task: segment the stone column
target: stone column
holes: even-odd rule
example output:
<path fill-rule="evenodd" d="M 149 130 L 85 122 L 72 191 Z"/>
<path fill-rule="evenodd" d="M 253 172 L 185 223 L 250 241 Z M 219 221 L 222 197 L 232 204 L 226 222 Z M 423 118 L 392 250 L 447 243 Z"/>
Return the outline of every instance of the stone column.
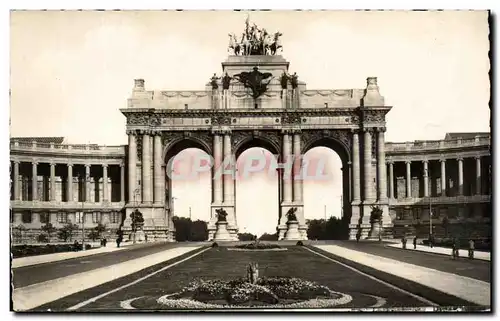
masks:
<path fill-rule="evenodd" d="M 91 165 L 89 164 L 85 164 L 85 176 L 84 181 L 85 191 L 84 196 L 85 194 L 85 202 L 89 202 L 90 200 L 90 173 Z"/>
<path fill-rule="evenodd" d="M 19 166 L 20 162 L 16 160 L 14 162 L 13 160 L 14 169 L 13 178 L 14 200 L 19 200 Z"/>
<path fill-rule="evenodd" d="M 475 158 L 476 162 L 476 195 L 481 195 L 481 183 L 482 179 L 481 174 L 481 158 L 480 156 L 476 156 Z"/>
<path fill-rule="evenodd" d="M 32 200 L 34 201 L 38 201 L 38 180 L 37 167 L 38 163 L 37 161 L 33 161 L 32 164 Z"/>
<path fill-rule="evenodd" d="M 120 201 L 123 202 L 125 201 L 125 166 L 122 162 L 120 165 Z"/>
<path fill-rule="evenodd" d="M 458 195 L 461 196 L 463 195 L 464 188 L 463 183 L 463 158 L 459 157 L 458 159 L 457 157 L 458 167 Z"/>
<path fill-rule="evenodd" d="M 359 139 L 358 130 L 352 130 L 352 147 L 353 145 L 352 152 L 352 180 L 353 192 L 352 190 L 353 196 L 353 202 L 359 202 L 360 200 L 361 185 L 360 184 L 360 158 Z"/>
<path fill-rule="evenodd" d="M 372 192 L 373 190 L 373 186 L 372 163 L 372 143 L 371 128 L 365 128 L 364 131 L 364 177 L 364 201 L 374 201 L 374 196 Z"/>
<path fill-rule="evenodd" d="M 56 164 L 52 162 L 50 164 L 50 201 L 54 202 L 55 200 L 56 202 L 56 185 L 55 168 Z"/>
<path fill-rule="evenodd" d="M 446 162 L 445 158 L 440 160 L 441 164 L 441 196 L 446 196 Z"/>
<path fill-rule="evenodd" d="M 294 163 L 293 186 L 293 198 L 294 202 L 302 202 L 303 198 L 303 189 L 302 191 L 303 183 L 303 179 L 301 173 L 302 164 L 301 145 L 301 137 L 300 132 L 296 131 L 293 136 L 293 151 Z"/>
<path fill-rule="evenodd" d="M 386 128 L 378 128 L 377 145 L 377 155 L 378 175 L 379 179 L 378 180 L 378 199 L 381 201 L 385 201 L 387 198 L 387 175 L 386 171 L 385 152 L 385 134 Z"/>
<path fill-rule="evenodd" d="M 67 200 L 68 202 L 72 202 L 73 200 L 73 164 L 69 163 L 68 165 L 67 163 L 67 172 L 68 170 L 67 179 Z"/>
<path fill-rule="evenodd" d="M 428 160 L 424 160 L 423 163 L 423 182 L 424 188 L 423 186 L 424 192 L 424 197 L 428 197 L 429 195 L 429 173 L 428 164 Z"/>
<path fill-rule="evenodd" d="M 214 160 L 213 173 L 214 173 L 213 178 L 213 203 L 219 204 L 222 203 L 222 197 L 223 199 L 222 190 L 222 177 L 218 174 L 220 173 L 219 168 L 222 163 L 222 150 L 221 137 L 218 132 L 215 132 L 213 139 L 213 156 Z"/>
<path fill-rule="evenodd" d="M 153 163 L 154 169 L 154 204 L 163 204 L 163 199 L 162 180 L 164 179 L 161 172 L 162 158 L 162 149 L 161 132 L 155 132 L 154 135 L 154 165 Z"/>
<path fill-rule="evenodd" d="M 406 167 L 406 196 L 407 198 L 411 198 L 412 197 L 411 192 L 411 161 L 405 161 Z"/>
<path fill-rule="evenodd" d="M 389 197 L 392 199 L 394 199 L 394 164 L 393 160 L 388 162 L 389 166 Z"/>
<path fill-rule="evenodd" d="M 108 194 L 108 166 L 107 164 L 103 164 L 102 166 L 103 170 L 103 199 L 99 201 L 104 202 L 105 202 L 109 201 Z"/>
<path fill-rule="evenodd" d="M 287 131 L 283 135 L 282 163 L 285 164 L 282 177 L 283 183 L 283 202 L 288 203 L 292 202 L 292 191 L 291 170 L 291 166 L 288 166 L 291 156 L 291 147 L 290 136 Z"/>
<path fill-rule="evenodd" d="M 230 205 L 234 204 L 234 184 L 233 175 L 228 174 L 224 174 L 223 188 L 224 190 L 224 200 L 223 198 L 224 203 Z M 223 144 L 224 162 L 228 162 L 232 157 L 231 142 L 231 134 L 228 130 L 224 133 Z M 233 170 L 232 166 L 230 170 Z"/>
<path fill-rule="evenodd" d="M 137 175 L 136 171 L 137 155 L 136 132 L 134 131 L 128 131 L 128 189 L 128 202 L 130 203 L 134 201 L 134 194 L 136 189 Z M 121 182 L 124 184 L 124 181 Z"/>
<path fill-rule="evenodd" d="M 150 157 L 151 153 L 150 148 L 150 137 L 149 132 L 144 132 L 142 137 L 143 141 L 142 146 L 142 162 L 141 166 L 142 172 L 142 190 L 143 188 L 142 197 L 142 203 L 149 204 L 152 202 L 151 195 L 151 161 Z"/>

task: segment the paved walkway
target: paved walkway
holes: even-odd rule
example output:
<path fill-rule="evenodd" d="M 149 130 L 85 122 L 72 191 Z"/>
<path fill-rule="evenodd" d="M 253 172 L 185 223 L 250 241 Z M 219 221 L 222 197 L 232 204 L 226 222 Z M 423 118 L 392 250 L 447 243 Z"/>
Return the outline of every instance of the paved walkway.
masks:
<path fill-rule="evenodd" d="M 486 282 L 458 275 L 419 266 L 358 251 L 351 250 L 346 248 L 334 245 L 314 245 L 318 248 L 333 254 L 355 262 L 382 271 L 390 273 L 398 277 L 412 281 L 434 289 L 460 298 L 479 305 L 491 306 L 490 289 L 490 284 Z"/>
<path fill-rule="evenodd" d="M 435 247 L 431 248 L 431 247 L 423 245 L 417 245 L 415 250 L 412 244 L 407 243 L 407 250 L 424 252 L 431 253 L 439 254 L 443 254 L 447 255 L 451 257 L 451 248 Z M 491 261 L 491 252 L 475 251 L 474 254 L 474 259 L 484 260 L 487 261 Z M 460 249 L 459 252 L 459 256 L 462 257 L 468 258 L 468 250 Z M 401 243 L 397 244 L 391 244 L 387 246 L 389 246 L 402 249 L 402 244 Z"/>
<path fill-rule="evenodd" d="M 109 244 L 105 247 L 95 248 L 89 250 L 74 252 L 65 252 L 32 256 L 18 258 L 12 259 L 12 269 L 16 268 L 59 261 L 87 256 L 104 253 L 112 252 L 116 251 L 121 250 L 133 244 L 133 243 L 128 244 L 126 243 L 117 248 L 115 244 Z"/>
<path fill-rule="evenodd" d="M 14 289 L 12 296 L 14 310 L 19 311 L 28 310 L 44 304 L 67 296 L 120 278 L 142 270 L 146 268 L 169 260 L 201 247 L 202 246 L 186 246 L 171 249 L 136 259 L 117 264 L 48 281 L 31 285 L 25 287 Z"/>

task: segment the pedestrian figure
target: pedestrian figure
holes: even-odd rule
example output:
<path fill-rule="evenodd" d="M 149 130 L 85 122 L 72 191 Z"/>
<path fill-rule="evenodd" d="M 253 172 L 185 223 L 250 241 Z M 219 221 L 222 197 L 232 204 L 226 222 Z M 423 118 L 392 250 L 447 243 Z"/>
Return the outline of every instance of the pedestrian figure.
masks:
<path fill-rule="evenodd" d="M 122 242 L 121 236 L 119 236 L 116 240 L 117 245 L 118 249 L 120 246 L 121 240 Z"/>
<path fill-rule="evenodd" d="M 404 249 L 406 249 L 406 245 L 407 241 L 406 236 L 403 236 L 402 241 L 403 250 Z"/>
<path fill-rule="evenodd" d="M 79 250 L 79 243 L 76 239 L 74 242 L 74 246 L 73 244 L 74 248 L 74 250 L 75 252 Z"/>
<path fill-rule="evenodd" d="M 103 242 L 103 246 L 106 247 L 107 243 L 107 239 L 105 237 L 102 242 Z"/>
<path fill-rule="evenodd" d="M 417 241 L 417 237 L 415 236 L 413 240 L 413 244 L 415 250 L 416 249 Z"/>
<path fill-rule="evenodd" d="M 432 234 L 429 236 L 429 242 L 430 248 L 433 248 L 433 240 L 434 238 Z"/>
<path fill-rule="evenodd" d="M 474 257 L 474 242 L 471 238 L 469 241 L 469 245 L 468 254 L 469 259 L 473 259 Z"/>
<path fill-rule="evenodd" d="M 145 235 L 145 240 L 146 244 L 148 240 L 148 236 L 146 233 Z"/>
<path fill-rule="evenodd" d="M 456 258 L 459 258 L 459 256 L 460 242 L 459 238 L 455 238 L 455 249 L 456 253 L 455 254 Z"/>
<path fill-rule="evenodd" d="M 356 236 L 356 240 L 359 244 L 360 238 L 360 233 L 357 233 Z"/>
<path fill-rule="evenodd" d="M 453 241 L 452 248 L 452 257 L 455 261 L 456 257 L 456 245 L 455 241 Z"/>

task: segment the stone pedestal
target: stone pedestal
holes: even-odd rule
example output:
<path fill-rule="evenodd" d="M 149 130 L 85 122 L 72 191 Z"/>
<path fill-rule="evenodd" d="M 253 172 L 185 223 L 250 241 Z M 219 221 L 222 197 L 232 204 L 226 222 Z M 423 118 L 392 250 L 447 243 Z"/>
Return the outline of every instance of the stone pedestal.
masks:
<path fill-rule="evenodd" d="M 226 228 L 233 241 L 238 241 L 238 232 L 239 230 L 236 221 L 235 210 L 234 205 L 227 205 L 225 204 L 217 205 L 211 204 L 211 216 L 210 220 L 207 225 L 208 233 L 208 239 L 209 241 L 214 239 L 217 229 L 217 215 L 216 211 L 221 208 L 225 210 L 227 214 L 227 226 Z"/>
<path fill-rule="evenodd" d="M 137 230 L 135 233 L 135 242 L 137 243 L 146 241 L 145 240 L 145 234 L 143 230 Z M 133 232 L 129 234 L 129 239 L 132 243 L 134 240 L 134 234 Z"/>
<path fill-rule="evenodd" d="M 214 241 L 229 241 L 233 240 L 233 239 L 227 229 L 228 223 L 229 222 L 222 221 L 216 223 L 216 231 L 214 237 Z"/>
<path fill-rule="evenodd" d="M 290 221 L 286 223 L 287 225 L 287 231 L 286 231 L 284 239 L 287 240 L 302 240 L 302 237 L 299 231 L 299 222 L 297 221 Z"/>
<path fill-rule="evenodd" d="M 369 239 L 379 239 L 379 235 L 380 235 L 382 231 L 381 226 L 379 222 L 376 222 L 371 224 L 371 229 L 369 233 Z"/>

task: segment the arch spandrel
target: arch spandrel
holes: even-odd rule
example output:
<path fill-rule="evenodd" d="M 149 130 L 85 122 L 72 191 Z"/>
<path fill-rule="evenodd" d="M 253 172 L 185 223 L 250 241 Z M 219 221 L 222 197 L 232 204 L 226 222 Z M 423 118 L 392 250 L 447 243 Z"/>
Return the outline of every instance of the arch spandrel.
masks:
<path fill-rule="evenodd" d="M 191 148 L 197 148 L 202 150 L 208 154 L 208 155 L 212 155 L 212 145 L 213 139 L 211 134 L 207 131 L 208 132 L 163 132 L 162 137 L 163 154 L 162 155 L 163 162 L 166 164 L 170 158 L 176 155 L 180 152 L 186 149 Z"/>
<path fill-rule="evenodd" d="M 281 139 L 280 135 L 278 131 L 234 131 L 231 136 L 232 136 L 232 150 L 236 157 L 236 159 L 246 150 L 253 147 L 260 147 L 264 148 L 268 150 L 272 153 L 276 155 L 280 154 L 281 148 Z"/>
<path fill-rule="evenodd" d="M 307 130 L 301 132 L 302 144 L 302 154 L 304 154 L 311 149 L 315 147 L 326 147 L 330 148 L 336 152 L 340 157 L 342 161 L 346 163 L 351 161 L 352 137 L 351 131 L 347 130 Z"/>

